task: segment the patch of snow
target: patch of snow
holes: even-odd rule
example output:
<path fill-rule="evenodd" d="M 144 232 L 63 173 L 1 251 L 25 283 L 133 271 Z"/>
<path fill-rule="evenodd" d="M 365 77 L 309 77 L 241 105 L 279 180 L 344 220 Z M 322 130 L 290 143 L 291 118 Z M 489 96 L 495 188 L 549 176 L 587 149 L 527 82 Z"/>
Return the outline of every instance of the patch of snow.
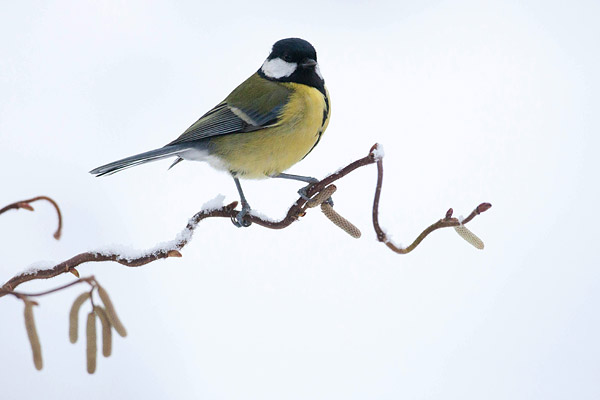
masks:
<path fill-rule="evenodd" d="M 50 261 L 38 261 L 28 266 L 25 270 L 20 273 L 21 276 L 28 275 L 32 275 L 42 270 L 49 269 L 55 266 L 57 263 Z"/>
<path fill-rule="evenodd" d="M 265 221 L 272 222 L 278 222 L 282 219 L 275 219 L 262 213 L 261 212 L 254 209 L 252 209 L 247 213 L 249 214 L 256 217 L 261 219 Z"/>
<path fill-rule="evenodd" d="M 205 213 L 207 213 L 221 208 L 224 206 L 224 202 L 225 196 L 219 193 L 216 197 L 206 202 L 202 205 L 201 210 Z"/>
<path fill-rule="evenodd" d="M 380 225 L 380 227 L 384 234 L 385 234 L 384 243 L 390 243 L 394 246 L 399 249 L 405 249 L 404 245 L 400 242 L 393 240 L 393 235 L 388 232 L 386 228 Z"/>
<path fill-rule="evenodd" d="M 181 244 L 190 241 L 197 223 L 190 219 L 185 228 L 177 234 L 176 238 L 170 241 L 162 242 L 149 249 L 139 250 L 119 244 L 100 249 L 94 250 L 97 253 L 106 256 L 110 256 L 117 255 L 118 259 L 121 260 L 131 261 L 137 259 L 148 256 L 167 252 L 171 250 L 179 250 Z M 223 195 L 220 201 L 225 197 Z"/>
<path fill-rule="evenodd" d="M 384 149 L 382 145 L 378 143 L 376 147 L 372 152 L 372 153 L 374 156 L 375 160 L 379 160 L 383 158 L 385 155 Z"/>
<path fill-rule="evenodd" d="M 140 258 L 167 252 L 173 250 L 179 250 L 182 244 L 190 241 L 197 223 L 191 218 L 185 228 L 176 235 L 175 239 L 159 243 L 148 249 L 141 250 L 118 244 L 117 244 L 94 250 L 92 251 L 101 255 L 108 256 L 117 256 L 119 260 L 131 261 Z M 203 213 L 205 214 L 223 207 L 225 196 L 221 194 L 203 204 L 201 208 Z"/>

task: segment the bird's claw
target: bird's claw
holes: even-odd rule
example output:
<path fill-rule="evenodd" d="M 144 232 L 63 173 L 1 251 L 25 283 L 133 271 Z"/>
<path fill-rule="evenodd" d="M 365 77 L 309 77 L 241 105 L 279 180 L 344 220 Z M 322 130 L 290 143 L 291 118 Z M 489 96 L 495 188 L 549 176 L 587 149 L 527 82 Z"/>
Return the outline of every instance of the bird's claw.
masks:
<path fill-rule="evenodd" d="M 249 227 L 252 223 L 252 222 L 245 220 L 244 217 L 248 214 L 251 209 L 250 205 L 247 203 L 243 203 L 242 206 L 242 210 L 234 217 L 232 217 L 232 223 L 239 228 L 244 227 Z"/>
<path fill-rule="evenodd" d="M 307 196 L 307 194 L 308 190 L 311 186 L 319 181 L 318 179 L 314 178 L 307 177 L 307 179 L 310 179 L 310 183 L 304 187 L 303 187 L 297 191 L 301 198 L 307 201 L 311 199 Z"/>

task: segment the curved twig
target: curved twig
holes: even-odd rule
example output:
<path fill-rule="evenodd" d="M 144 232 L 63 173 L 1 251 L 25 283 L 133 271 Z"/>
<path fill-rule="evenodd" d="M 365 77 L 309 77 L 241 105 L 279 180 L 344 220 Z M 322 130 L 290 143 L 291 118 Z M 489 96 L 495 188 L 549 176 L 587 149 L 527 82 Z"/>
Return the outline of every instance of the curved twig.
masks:
<path fill-rule="evenodd" d="M 39 196 L 31 199 L 15 202 L 4 207 L 0 211 L 0 215 L 11 209 L 25 209 L 30 211 L 34 211 L 34 208 L 29 204 L 36 201 L 43 200 L 50 202 L 55 209 L 58 217 L 58 225 L 57 229 L 53 235 L 56 240 L 59 240 L 61 236 L 62 226 L 62 217 L 60 209 L 58 205 L 54 200 L 49 197 L 45 196 Z"/>
<path fill-rule="evenodd" d="M 379 204 L 383 179 L 383 166 L 382 159 L 377 159 L 377 165 L 378 175 L 373 206 L 373 224 L 377 237 L 378 241 L 385 243 L 388 248 L 397 253 L 402 254 L 407 254 L 416 248 L 429 234 L 438 229 L 463 225 L 471 221 L 476 216 L 492 207 L 491 203 L 482 203 L 473 210 L 470 215 L 461 222 L 456 218 L 452 218 L 453 211 L 451 207 L 446 213 L 445 217 L 436 222 L 428 227 L 407 247 L 400 247 L 391 242 L 389 238 L 379 224 L 378 216 Z"/>
<path fill-rule="evenodd" d="M 38 279 L 48 279 L 67 272 L 73 272 L 76 266 L 88 262 L 113 261 L 129 267 L 138 267 L 159 259 L 171 257 L 181 257 L 180 250 L 190 241 L 193 233 L 199 222 L 207 218 L 217 217 L 234 219 L 238 213 L 236 201 L 226 206 L 212 210 L 204 210 L 197 213 L 189 220 L 185 228 L 176 239 L 158 249 L 148 250 L 145 254 L 134 257 L 128 257 L 115 252 L 84 252 L 58 264 L 52 268 L 19 274 L 7 281 L 0 289 L 0 297 L 10 293 L 19 285 L 25 282 Z M 416 248 L 426 236 L 437 229 L 457 226 L 468 223 L 477 215 L 491 207 L 490 203 L 482 203 L 462 222 L 452 216 L 452 209 L 448 210 L 445 217 L 425 229 L 414 241 L 410 246 L 403 248 L 393 245 L 378 223 L 379 202 L 383 178 L 383 163 L 376 144 L 371 149 L 368 155 L 350 164 L 309 187 L 306 194 L 310 198 L 321 192 L 332 183 L 361 167 L 376 163 L 378 174 L 373 207 L 373 224 L 378 240 L 385 243 L 387 247 L 396 252 L 402 254 L 408 253 Z M 290 208 L 284 218 L 279 221 L 273 221 L 262 218 L 256 215 L 249 214 L 244 217 L 247 221 L 272 229 L 282 229 L 290 225 L 304 215 L 309 207 L 305 198 L 300 197 Z"/>

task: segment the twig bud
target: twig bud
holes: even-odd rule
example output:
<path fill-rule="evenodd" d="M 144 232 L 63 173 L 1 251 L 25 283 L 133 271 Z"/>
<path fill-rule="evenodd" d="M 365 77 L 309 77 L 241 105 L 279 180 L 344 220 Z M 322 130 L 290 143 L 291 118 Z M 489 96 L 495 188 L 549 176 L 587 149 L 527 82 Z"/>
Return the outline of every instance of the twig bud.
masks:
<path fill-rule="evenodd" d="M 99 318 L 101 322 L 102 328 L 102 352 L 104 357 L 109 357 L 112 352 L 112 327 L 109 321 L 106 313 L 104 309 L 100 306 L 94 306 L 94 311 Z"/>
<path fill-rule="evenodd" d="M 87 372 L 92 375 L 96 369 L 97 348 L 96 323 L 96 316 L 93 311 L 88 314 L 86 328 L 87 344 L 86 350 Z"/>
<path fill-rule="evenodd" d="M 33 312 L 33 307 L 34 303 L 28 300 L 24 300 L 25 304 L 24 315 L 26 329 L 31 347 L 35 367 L 37 370 L 41 370 L 43 366 L 43 363 L 41 351 L 41 346 L 35 324 Z"/>
<path fill-rule="evenodd" d="M 481 203 L 476 209 L 478 214 L 482 213 L 486 211 L 492 207 L 493 206 L 489 203 Z"/>
<path fill-rule="evenodd" d="M 79 311 L 83 303 L 90 298 L 90 292 L 85 292 L 78 296 L 75 300 L 71 308 L 69 315 L 69 339 L 71 343 L 76 343 L 78 338 L 78 317 Z"/>
<path fill-rule="evenodd" d="M 116 313 L 115 309 L 111 300 L 106 291 L 102 286 L 98 285 L 98 293 L 105 307 L 106 314 L 111 324 L 115 329 L 120 336 L 125 337 L 127 334 L 126 330 Z"/>
<path fill-rule="evenodd" d="M 182 257 L 182 254 L 177 250 L 169 250 L 167 254 L 167 257 Z"/>
<path fill-rule="evenodd" d="M 19 209 L 20 208 L 25 209 L 29 211 L 34 211 L 34 209 L 29 203 L 25 202 L 21 202 L 17 204 Z"/>

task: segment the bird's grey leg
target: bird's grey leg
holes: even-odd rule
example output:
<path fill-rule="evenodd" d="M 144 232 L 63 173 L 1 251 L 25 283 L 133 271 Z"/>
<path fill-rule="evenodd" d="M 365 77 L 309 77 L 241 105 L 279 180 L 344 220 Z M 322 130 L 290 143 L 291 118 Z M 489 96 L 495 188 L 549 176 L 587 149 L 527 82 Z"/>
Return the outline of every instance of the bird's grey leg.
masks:
<path fill-rule="evenodd" d="M 251 210 L 251 208 L 246 199 L 242 189 L 238 178 L 234 176 L 233 178 L 235 182 L 241 201 L 242 209 L 232 221 L 237 227 L 247 227 L 251 225 L 251 222 L 244 220 L 244 216 Z"/>
<path fill-rule="evenodd" d="M 305 182 L 309 183 L 308 185 L 298 190 L 298 192 L 303 199 L 308 200 L 307 191 L 310 186 L 315 183 L 319 182 L 319 180 L 313 177 L 312 177 L 282 173 L 279 173 L 281 174 L 271 176 L 274 178 L 280 178 Z M 331 197 L 326 200 L 326 202 L 333 206 L 333 201 Z"/>
<path fill-rule="evenodd" d="M 319 180 L 313 177 L 289 174 L 283 173 L 281 173 L 277 175 L 273 175 L 272 177 L 277 178 L 281 178 L 285 179 L 294 180 L 310 183 L 314 183 L 319 182 Z"/>

